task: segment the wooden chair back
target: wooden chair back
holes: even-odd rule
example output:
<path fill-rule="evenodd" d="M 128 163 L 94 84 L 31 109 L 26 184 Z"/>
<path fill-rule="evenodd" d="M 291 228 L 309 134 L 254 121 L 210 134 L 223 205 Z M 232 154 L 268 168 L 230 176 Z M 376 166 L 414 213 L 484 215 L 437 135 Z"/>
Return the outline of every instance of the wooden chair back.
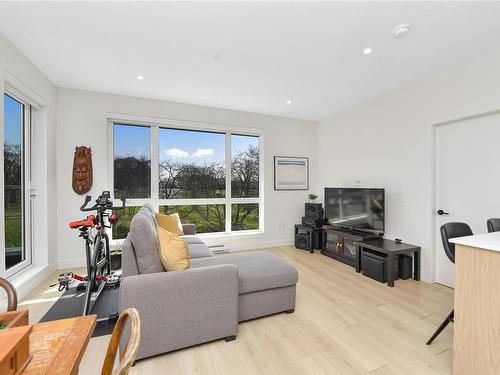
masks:
<path fill-rule="evenodd" d="M 101 375 L 125 375 L 129 373 L 130 368 L 134 362 L 139 349 L 140 339 L 140 320 L 138 312 L 135 308 L 128 308 L 122 312 L 117 321 L 113 331 L 106 355 Z M 128 343 L 126 344 L 125 348 L 120 354 L 120 361 L 118 366 L 114 371 L 113 369 L 116 355 L 120 342 L 121 337 L 128 318 L 130 318 L 131 324 L 131 331 Z"/>
<path fill-rule="evenodd" d="M 17 294 L 15 289 L 11 283 L 7 280 L 3 278 L 0 277 L 0 287 L 2 287 L 6 291 L 8 302 L 7 311 L 15 311 L 17 308 Z"/>

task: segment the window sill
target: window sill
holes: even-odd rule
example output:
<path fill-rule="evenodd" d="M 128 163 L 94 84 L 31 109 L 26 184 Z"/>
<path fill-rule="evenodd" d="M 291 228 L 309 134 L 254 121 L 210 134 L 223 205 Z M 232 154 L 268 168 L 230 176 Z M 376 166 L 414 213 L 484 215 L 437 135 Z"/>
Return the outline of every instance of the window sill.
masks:
<path fill-rule="evenodd" d="M 265 232 L 260 230 L 246 230 L 248 231 L 228 232 L 209 233 L 195 234 L 202 239 L 210 240 L 213 239 L 229 238 L 229 239 L 233 238 L 235 239 L 239 238 L 256 237 L 260 237 L 265 235 Z"/>
<path fill-rule="evenodd" d="M 212 240 L 229 239 L 254 238 L 263 237 L 266 233 L 260 230 L 246 230 L 248 231 L 228 232 L 206 233 L 198 233 L 194 235 L 198 237 L 209 242 Z M 124 239 L 116 239 L 110 241 L 110 250 L 112 251 L 117 249 L 121 247 L 123 243 Z"/>

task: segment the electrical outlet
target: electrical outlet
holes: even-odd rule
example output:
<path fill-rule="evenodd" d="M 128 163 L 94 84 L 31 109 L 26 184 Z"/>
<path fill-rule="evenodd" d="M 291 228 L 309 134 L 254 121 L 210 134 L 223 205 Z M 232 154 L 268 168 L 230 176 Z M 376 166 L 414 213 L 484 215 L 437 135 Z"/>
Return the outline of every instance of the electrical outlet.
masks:
<path fill-rule="evenodd" d="M 355 182 L 355 186 L 360 187 L 361 186 L 361 182 L 360 179 L 356 179 Z"/>

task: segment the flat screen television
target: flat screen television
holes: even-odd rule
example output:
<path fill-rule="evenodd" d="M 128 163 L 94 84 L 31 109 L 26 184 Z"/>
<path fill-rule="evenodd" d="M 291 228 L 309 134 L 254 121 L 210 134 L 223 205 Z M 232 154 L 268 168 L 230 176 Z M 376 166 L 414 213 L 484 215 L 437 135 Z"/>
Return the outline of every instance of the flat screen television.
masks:
<path fill-rule="evenodd" d="M 325 188 L 325 206 L 326 216 L 329 222 L 333 227 L 344 228 L 363 231 L 380 234 L 384 234 L 384 201 L 385 194 L 384 189 L 378 188 Z"/>

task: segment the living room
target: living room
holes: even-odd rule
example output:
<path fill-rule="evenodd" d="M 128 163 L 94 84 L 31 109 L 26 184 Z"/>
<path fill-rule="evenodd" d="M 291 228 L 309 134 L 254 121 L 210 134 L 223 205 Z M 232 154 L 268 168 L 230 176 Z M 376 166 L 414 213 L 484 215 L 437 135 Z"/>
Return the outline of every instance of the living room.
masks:
<path fill-rule="evenodd" d="M 500 103 L 499 2 L 0 2 L 0 120 L 3 151 L 0 238 L 0 279 L 14 292 L 0 292 L 0 341 L 13 347 L 0 353 L 0 365 L 14 366 L 13 355 L 19 356 L 14 373 L 110 373 L 114 366 L 116 373 L 317 374 L 499 374 L 498 349 L 500 342 L 498 283 L 500 207 L 497 169 Z M 40 355 L 47 332 L 54 338 L 53 357 Z M 124 357 L 116 358 L 117 342 Z"/>

